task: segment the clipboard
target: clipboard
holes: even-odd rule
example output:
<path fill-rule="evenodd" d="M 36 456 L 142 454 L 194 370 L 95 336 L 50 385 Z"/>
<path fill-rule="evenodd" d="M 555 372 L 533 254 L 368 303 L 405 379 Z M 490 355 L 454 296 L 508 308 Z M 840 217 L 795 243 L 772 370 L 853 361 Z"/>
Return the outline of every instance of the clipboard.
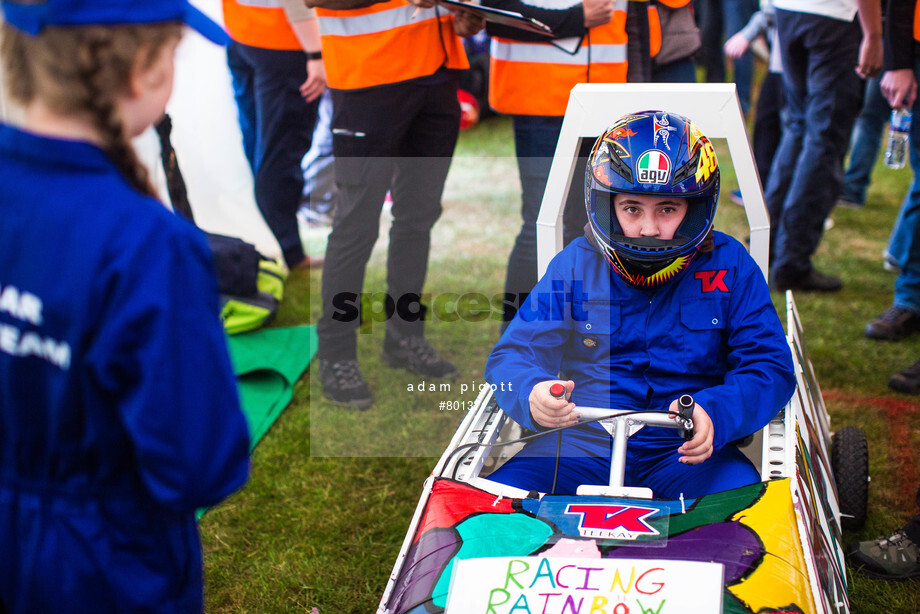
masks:
<path fill-rule="evenodd" d="M 551 28 L 545 24 L 533 18 L 527 17 L 517 12 L 508 11 L 457 0 L 437 0 L 441 4 L 448 5 L 474 14 L 488 21 L 528 31 L 547 36 L 554 36 Z"/>

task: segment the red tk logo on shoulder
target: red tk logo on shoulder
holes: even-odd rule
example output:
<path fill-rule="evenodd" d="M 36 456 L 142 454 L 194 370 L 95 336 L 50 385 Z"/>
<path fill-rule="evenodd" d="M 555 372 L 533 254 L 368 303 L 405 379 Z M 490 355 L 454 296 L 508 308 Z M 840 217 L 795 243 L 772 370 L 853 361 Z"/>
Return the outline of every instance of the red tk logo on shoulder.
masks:
<path fill-rule="evenodd" d="M 723 292 L 730 292 L 724 280 L 727 270 L 720 270 L 718 271 L 699 271 L 695 273 L 695 277 L 701 281 L 701 293 L 707 293 L 712 292 L 717 290 Z"/>
<path fill-rule="evenodd" d="M 578 514 L 582 516 L 578 526 L 580 536 L 585 537 L 607 539 L 633 540 L 641 536 L 658 535 L 659 531 L 646 522 L 646 518 L 660 511 L 656 508 L 610 504 L 569 504 L 565 510 L 565 514 Z"/>

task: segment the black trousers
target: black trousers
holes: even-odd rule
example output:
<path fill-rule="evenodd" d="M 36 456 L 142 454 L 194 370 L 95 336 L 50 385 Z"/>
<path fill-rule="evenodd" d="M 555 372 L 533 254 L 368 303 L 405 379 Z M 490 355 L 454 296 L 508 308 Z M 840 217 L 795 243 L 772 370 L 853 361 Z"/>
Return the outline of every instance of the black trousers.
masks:
<path fill-rule="evenodd" d="M 412 314 L 425 311 L 413 297 L 420 296 L 427 272 L 431 229 L 441 214 L 441 197 L 459 131 L 460 116 L 456 76 L 445 71 L 431 77 L 364 90 L 350 91 L 332 90 L 333 111 L 332 125 L 336 183 L 340 199 L 335 212 L 324 264 L 322 284 L 323 313 L 317 325 L 319 358 L 334 361 L 356 358 L 361 292 L 372 293 L 375 297 L 390 296 L 390 308 L 400 305 L 401 309 L 386 321 L 387 343 L 406 336 L 422 335 L 424 322 Z M 389 235 L 386 288 L 363 288 L 367 264 L 378 235 L 382 208 L 387 191 L 391 192 L 393 221 Z"/>
<path fill-rule="evenodd" d="M 763 79 L 755 110 L 755 117 L 752 140 L 752 147 L 755 161 L 762 188 L 765 189 L 773 159 L 781 138 L 782 130 L 783 86 L 781 73 L 767 72 Z"/>

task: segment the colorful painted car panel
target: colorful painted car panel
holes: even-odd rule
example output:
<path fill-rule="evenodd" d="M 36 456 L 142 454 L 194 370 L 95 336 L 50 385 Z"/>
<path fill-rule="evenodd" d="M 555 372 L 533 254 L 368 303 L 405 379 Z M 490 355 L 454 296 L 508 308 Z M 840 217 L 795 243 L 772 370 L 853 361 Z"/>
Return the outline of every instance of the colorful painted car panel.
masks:
<path fill-rule="evenodd" d="M 796 510 L 790 479 L 780 479 L 682 502 L 550 495 L 537 499 L 502 498 L 463 483 L 435 478 L 429 498 L 385 610 L 394 614 L 443 612 L 450 590 L 465 590 L 449 583 L 456 560 L 498 557 L 554 557 L 640 559 L 715 562 L 723 565 L 723 613 L 799 612 L 816 614 L 802 547 L 798 539 Z M 659 531 L 655 539 L 643 541 L 629 537 L 629 532 Z M 608 610 L 581 605 L 585 614 L 613 610 L 617 602 L 611 597 Z M 610 531 L 604 537 L 585 536 L 586 522 L 590 530 Z M 591 515 L 591 505 L 606 506 L 602 512 Z M 654 612 L 661 614 L 679 609 L 668 609 L 666 603 Z M 577 613 L 574 600 L 565 609 Z M 539 611 L 517 606 L 515 612 Z M 482 612 L 491 610 L 484 602 Z"/>

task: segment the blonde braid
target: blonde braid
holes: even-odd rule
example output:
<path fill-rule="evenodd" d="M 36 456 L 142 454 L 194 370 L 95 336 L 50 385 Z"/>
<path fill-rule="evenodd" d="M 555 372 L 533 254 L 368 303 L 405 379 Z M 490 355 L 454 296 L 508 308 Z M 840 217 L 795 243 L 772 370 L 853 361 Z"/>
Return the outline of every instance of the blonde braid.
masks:
<path fill-rule="evenodd" d="M 88 43 L 78 50 L 76 66 L 81 81 L 86 87 L 85 105 L 103 140 L 102 147 L 129 182 L 142 193 L 155 196 L 155 190 L 150 182 L 148 170 L 140 162 L 125 132 L 124 123 L 117 113 L 115 98 L 123 89 L 130 78 L 131 66 L 125 66 L 125 56 L 120 54 L 118 37 L 113 36 L 113 30 L 97 28 L 98 32 L 93 32 Z"/>
<path fill-rule="evenodd" d="M 10 99 L 21 104 L 26 104 L 35 97 L 35 90 L 33 72 L 28 60 L 27 37 L 7 24 L 0 22 L 0 57 L 5 89 Z"/>
<path fill-rule="evenodd" d="M 172 39 L 181 36 L 181 25 L 177 23 L 137 25 L 63 27 L 48 27 L 34 38 L 4 24 L 0 52 L 3 56 L 5 75 L 11 98 L 24 105 L 40 98 L 54 113 L 83 117 L 96 128 L 102 141 L 101 146 L 129 183 L 144 194 L 155 195 L 147 169 L 141 162 L 132 146 L 121 117 L 117 114 L 116 97 L 130 89 L 133 72 L 138 67 L 145 68 L 155 59 L 162 46 Z M 139 57 L 146 62 L 137 66 Z"/>

